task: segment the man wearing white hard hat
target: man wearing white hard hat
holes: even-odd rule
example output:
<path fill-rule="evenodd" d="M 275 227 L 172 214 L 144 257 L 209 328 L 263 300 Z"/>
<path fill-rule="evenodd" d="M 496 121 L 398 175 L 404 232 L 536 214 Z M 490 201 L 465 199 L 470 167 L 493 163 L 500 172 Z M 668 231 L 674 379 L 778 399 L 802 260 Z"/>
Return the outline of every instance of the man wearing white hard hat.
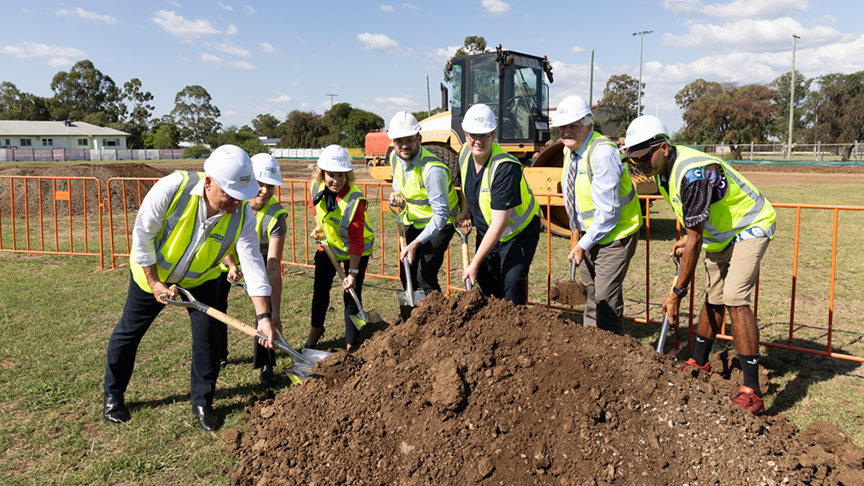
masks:
<path fill-rule="evenodd" d="M 714 339 L 721 329 L 727 309 L 731 317 L 733 338 L 744 376 L 743 384 L 732 400 L 734 404 L 755 414 L 760 414 L 765 410 L 758 379 L 759 353 L 759 328 L 751 307 L 751 292 L 756 282 L 761 261 L 775 232 L 776 213 L 766 198 L 746 179 L 723 160 L 688 147 L 672 145 L 667 127 L 657 117 L 646 115 L 637 118 L 629 125 L 625 140 L 625 156 L 636 161 L 645 174 L 652 174 L 662 195 L 672 207 L 678 220 L 686 230 L 686 234 L 672 245 L 672 254 L 681 255 L 681 267 L 675 286 L 664 301 L 661 311 L 672 320 L 678 317 L 681 300 L 686 296 L 701 250 L 705 250 L 705 266 L 708 278 L 708 287 L 703 308 L 700 314 L 693 355 L 680 370 L 710 372 L 709 356 Z"/>
<path fill-rule="evenodd" d="M 485 104 L 475 104 L 466 111 L 462 126 L 466 140 L 459 154 L 460 175 L 463 193 L 463 209 L 456 219 L 456 224 L 462 226 L 474 225 L 477 229 L 476 252 L 469 266 L 463 273 L 463 279 L 478 283 L 484 293 L 518 304 L 527 303 L 527 274 L 536 249 L 541 227 L 539 206 L 522 172 L 522 163 L 503 150 L 494 140 L 497 121 L 491 109 Z"/>
<path fill-rule="evenodd" d="M 389 198 L 389 205 L 402 208 L 407 246 L 401 250 L 400 259 L 407 259 L 411 267 L 412 288 L 425 290 L 426 295 L 434 290 L 441 292 L 438 274 L 451 239 L 455 233 L 455 228 L 452 224 L 460 210 L 459 198 L 454 186 L 451 170 L 438 158 L 421 146 L 420 125 L 414 116 L 405 110 L 394 115 L 390 122 L 387 136 L 392 140 L 393 148 L 389 160 L 393 181 L 393 191 Z M 405 288 L 407 277 L 403 271 L 402 281 Z"/>
<path fill-rule="evenodd" d="M 562 188 L 571 231 L 579 236 L 568 256 L 568 260 L 580 266 L 581 278 L 586 285 L 587 299 L 583 319 L 583 325 L 600 328 L 623 336 L 623 315 L 624 311 L 623 282 L 636 249 L 642 218 L 637 194 L 625 163 L 613 142 L 595 131 L 590 106 L 579 96 L 570 96 L 563 99 L 557 109 L 552 127 L 559 127 L 563 144 L 564 162 L 562 177 Z"/>
<path fill-rule="evenodd" d="M 318 159 L 310 186 L 310 207 L 316 219 L 317 225 L 311 233 L 316 240 L 326 242 L 344 268 L 346 279 L 342 282 L 343 292 L 346 349 L 349 353 L 356 351 L 358 344 L 357 329 L 351 318 L 360 310 L 347 291 L 353 288 L 362 304 L 362 287 L 368 262 L 373 250 L 374 236 L 366 218 L 367 202 L 362 190 L 354 184 L 355 178 L 351 157 L 343 147 L 334 144 L 323 149 Z M 325 331 L 325 321 L 330 302 L 330 290 L 336 270 L 320 244 L 314 258 L 315 268 L 311 314 L 311 326 L 305 347 L 314 348 Z"/>
<path fill-rule="evenodd" d="M 279 163 L 270 153 L 258 153 L 251 158 L 254 173 L 258 187 L 258 194 L 247 203 L 255 215 L 260 252 L 265 262 L 267 279 L 272 291 L 268 301 L 273 325 L 281 329 L 281 292 L 282 288 L 281 259 L 287 231 L 286 212 L 274 195 L 277 186 L 283 185 Z M 275 351 L 262 346 L 255 340 L 253 344 L 253 369 L 260 369 L 260 380 L 262 387 L 267 388 L 275 385 L 274 367 L 276 363 Z M 221 267 L 222 275 L 219 280 L 220 289 L 219 310 L 227 313 L 228 296 L 231 286 L 228 279 L 238 282 L 243 278 L 243 271 L 236 258 L 236 254 L 232 251 L 225 258 Z M 227 325 L 220 323 L 220 327 L 223 337 L 223 345 L 220 361 L 226 364 L 228 355 L 227 338 Z"/>
<path fill-rule="evenodd" d="M 130 259 L 131 277 L 124 311 L 109 340 L 103 393 L 103 418 L 110 423 L 123 423 L 132 418 L 123 397 L 132 375 L 138 345 L 151 324 L 166 304 L 165 299 L 177 300 L 180 294 L 168 287 L 174 284 L 189 290 L 196 299 L 211 307 L 217 305 L 219 263 L 227 252 L 236 245 L 238 257 L 245 270 L 249 294 L 259 319 L 259 330 L 267 339 L 259 339 L 261 344 L 271 348 L 274 331 L 267 308 L 267 301 L 271 292 L 259 251 L 254 214 L 242 202 L 253 198 L 258 192 L 250 158 L 241 148 L 225 144 L 213 151 L 204 164 L 204 172 L 177 171 L 157 181 L 144 198 L 135 221 Z M 192 338 L 191 372 L 190 377 L 192 409 L 201 429 L 212 432 L 222 424 L 212 405 L 219 368 L 221 337 L 216 321 L 202 312 L 189 310 Z"/>

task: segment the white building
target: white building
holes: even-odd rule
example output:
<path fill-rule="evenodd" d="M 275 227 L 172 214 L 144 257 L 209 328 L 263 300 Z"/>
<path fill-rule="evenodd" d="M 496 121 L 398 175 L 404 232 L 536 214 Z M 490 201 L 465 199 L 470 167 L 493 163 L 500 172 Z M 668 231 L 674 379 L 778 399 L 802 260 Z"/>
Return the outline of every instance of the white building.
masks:
<path fill-rule="evenodd" d="M 0 148 L 25 149 L 123 149 L 127 148 L 126 140 L 131 134 L 114 129 L 96 126 L 85 122 L 59 121 L 6 121 L 0 120 Z"/>

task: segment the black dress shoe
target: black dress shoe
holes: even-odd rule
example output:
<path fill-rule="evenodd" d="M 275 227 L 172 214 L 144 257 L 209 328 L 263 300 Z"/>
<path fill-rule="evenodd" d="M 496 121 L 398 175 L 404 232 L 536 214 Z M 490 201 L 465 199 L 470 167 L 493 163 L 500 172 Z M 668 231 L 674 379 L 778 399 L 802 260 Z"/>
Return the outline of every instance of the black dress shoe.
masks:
<path fill-rule="evenodd" d="M 276 380 L 272 365 L 264 365 L 260 371 L 260 383 L 262 388 L 271 388 L 276 384 Z"/>
<path fill-rule="evenodd" d="M 129 421 L 131 416 L 125 404 L 123 395 L 111 395 L 107 393 L 103 393 L 103 418 L 110 423 L 119 424 Z"/>
<path fill-rule="evenodd" d="M 221 425 L 221 421 L 211 405 L 199 406 L 193 405 L 192 408 L 193 414 L 198 420 L 200 428 L 205 431 L 215 431 L 219 429 Z"/>

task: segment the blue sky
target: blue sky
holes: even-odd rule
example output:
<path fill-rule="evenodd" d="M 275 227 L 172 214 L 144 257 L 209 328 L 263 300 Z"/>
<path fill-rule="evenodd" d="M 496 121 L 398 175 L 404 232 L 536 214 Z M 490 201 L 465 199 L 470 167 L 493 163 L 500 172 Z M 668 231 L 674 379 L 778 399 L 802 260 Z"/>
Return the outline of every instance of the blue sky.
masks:
<path fill-rule="evenodd" d="M 260 3 L 247 0 L 142 2 L 130 0 L 59 2 L 37 0 L 5 6 L 0 34 L 0 81 L 10 81 L 23 91 L 50 97 L 52 76 L 85 58 L 120 85 L 136 76 L 155 97 L 156 117 L 171 111 L 175 94 L 189 84 L 205 86 L 222 113 L 222 125 L 247 125 L 258 113 L 270 113 L 280 119 L 294 109 L 324 112 L 330 105 L 329 93 L 337 94 L 334 102 L 347 102 L 388 119 L 398 110 L 424 111 L 427 105 L 426 74 L 430 80 L 432 106 L 439 104 L 443 64 L 468 35 L 482 35 L 491 47 L 500 43 L 507 49 L 548 57 L 554 66 L 554 83 L 550 85 L 550 106 L 555 106 L 564 96 L 576 94 L 588 99 L 591 50 L 595 52 L 593 100 L 599 99 L 610 75 L 625 73 L 638 78 L 640 43 L 634 32 L 652 30 L 644 39 L 643 72 L 645 113 L 659 115 L 673 131 L 683 124 L 673 96 L 686 84 L 700 77 L 712 81 L 769 82 L 792 67 L 792 34 L 798 35 L 796 68 L 810 78 L 832 72 L 852 73 L 864 69 L 864 2 L 825 0 L 677 0 L 608 2 L 489 0 L 384 2 L 274 0 Z"/>

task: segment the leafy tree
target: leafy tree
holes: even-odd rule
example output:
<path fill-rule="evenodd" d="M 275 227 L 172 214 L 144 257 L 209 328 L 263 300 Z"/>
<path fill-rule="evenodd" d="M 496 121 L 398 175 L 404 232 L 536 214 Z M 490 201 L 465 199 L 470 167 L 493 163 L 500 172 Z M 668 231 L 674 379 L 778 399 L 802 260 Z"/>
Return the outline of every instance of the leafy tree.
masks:
<path fill-rule="evenodd" d="M 262 136 L 268 138 L 278 138 L 278 127 L 280 123 L 277 117 L 270 114 L 259 114 L 251 121 L 254 131 L 258 136 Z"/>
<path fill-rule="evenodd" d="M 834 73 L 822 76 L 818 79 L 819 89 L 814 91 L 807 97 L 806 106 L 809 111 L 805 119 L 811 125 L 802 131 L 802 135 L 808 143 L 820 142 L 825 143 L 840 144 L 864 139 L 864 71 L 849 74 Z M 854 144 L 850 143 L 837 148 L 837 152 L 844 161 L 850 159 Z"/>
<path fill-rule="evenodd" d="M 276 145 L 281 148 L 300 148 L 323 147 L 325 138 L 329 132 L 322 120 L 324 116 L 311 112 L 307 112 L 295 110 L 288 114 L 284 122 L 279 125 L 280 142 Z"/>
<path fill-rule="evenodd" d="M 152 115 L 154 108 L 150 103 L 153 99 L 152 95 L 149 91 L 145 92 L 141 91 L 142 83 L 138 78 L 134 78 L 124 84 L 122 95 L 122 108 L 123 116 L 126 116 L 126 121 L 141 126 L 145 126 Z"/>
<path fill-rule="evenodd" d="M 699 78 L 698 79 L 688 84 L 677 93 L 674 98 L 676 103 L 682 111 L 686 111 L 692 102 L 711 91 L 721 88 L 720 82 L 719 83 Z"/>
<path fill-rule="evenodd" d="M 627 127 L 632 120 L 637 117 L 639 97 L 639 80 L 625 74 L 611 76 L 607 82 L 603 96 L 597 103 L 607 115 L 605 122 L 616 125 L 616 132 L 610 136 L 617 138 L 625 135 Z M 641 89 L 644 89 L 644 82 Z"/>
<path fill-rule="evenodd" d="M 103 126 L 118 122 L 120 117 L 120 91 L 110 77 L 103 74 L 88 60 L 83 60 L 76 63 L 69 72 L 61 71 L 54 76 L 50 86 L 55 94 L 51 102 L 51 115 L 54 120 L 79 120 Z"/>
<path fill-rule="evenodd" d="M 179 128 L 173 123 L 162 123 L 152 131 L 147 133 L 144 138 L 145 148 L 167 149 L 177 148 L 181 139 Z"/>
<path fill-rule="evenodd" d="M 480 36 L 469 36 L 464 39 L 463 47 L 460 47 L 448 61 L 447 66 L 454 59 L 460 57 L 487 52 L 487 45 L 484 37 Z M 445 82 L 450 82 L 452 78 L 450 73 L 445 66 L 444 73 L 444 78 Z"/>
<path fill-rule="evenodd" d="M 234 125 L 230 125 L 221 132 L 213 135 L 207 140 L 211 147 L 215 147 L 227 144 L 231 144 L 236 145 L 244 149 L 250 156 L 259 153 L 269 153 L 269 147 L 259 140 L 258 135 L 249 130 L 239 129 Z"/>
<path fill-rule="evenodd" d="M 220 110 L 211 103 L 212 99 L 206 89 L 199 85 L 191 85 L 186 87 L 175 95 L 175 106 L 171 114 L 180 129 L 182 138 L 199 144 L 215 133 L 221 128 L 221 124 L 216 120 L 221 114 Z"/>
<path fill-rule="evenodd" d="M 5 81 L 0 84 L 0 119 L 9 120 L 46 121 L 51 120 L 48 100 L 41 97 L 19 91 L 15 84 Z"/>
<path fill-rule="evenodd" d="M 183 154 L 183 158 L 205 158 L 209 156 L 212 150 L 206 146 L 207 145 L 198 144 L 185 148 Z"/>
<path fill-rule="evenodd" d="M 705 92 L 690 102 L 682 117 L 686 125 L 678 137 L 705 143 L 724 143 L 730 145 L 734 158 L 741 159 L 741 146 L 748 143 L 766 141 L 768 133 L 768 121 L 776 109 L 777 91 L 761 84 L 755 84 L 738 87 L 736 83 L 714 83 L 706 88 Z M 679 94 L 684 98 L 688 95 L 685 87 Z"/>
<path fill-rule="evenodd" d="M 783 141 L 788 139 L 789 125 L 789 111 L 791 91 L 790 85 L 791 70 L 777 78 L 768 85 L 778 91 L 777 109 L 774 113 L 769 123 L 769 134 Z M 792 140 L 796 141 L 805 125 L 806 112 L 805 101 L 810 89 L 813 79 L 808 79 L 796 70 L 795 77 L 795 96 Z"/>
<path fill-rule="evenodd" d="M 326 144 L 336 143 L 346 147 L 363 147 L 365 143 L 365 136 L 371 130 L 384 128 L 384 119 L 376 114 L 360 109 L 354 108 L 348 103 L 338 103 L 325 113 L 321 121 L 327 128 L 330 136 L 326 137 Z"/>
<path fill-rule="evenodd" d="M 425 119 L 434 115 L 442 112 L 442 108 L 440 106 L 432 109 L 431 112 L 426 110 L 422 111 L 414 112 L 412 114 L 419 122 Z"/>
<path fill-rule="evenodd" d="M 148 127 L 145 125 L 140 125 L 128 122 L 124 123 L 110 123 L 106 126 L 110 128 L 122 131 L 130 134 L 126 141 L 128 149 L 136 149 L 145 148 L 145 136 L 148 132 Z"/>

